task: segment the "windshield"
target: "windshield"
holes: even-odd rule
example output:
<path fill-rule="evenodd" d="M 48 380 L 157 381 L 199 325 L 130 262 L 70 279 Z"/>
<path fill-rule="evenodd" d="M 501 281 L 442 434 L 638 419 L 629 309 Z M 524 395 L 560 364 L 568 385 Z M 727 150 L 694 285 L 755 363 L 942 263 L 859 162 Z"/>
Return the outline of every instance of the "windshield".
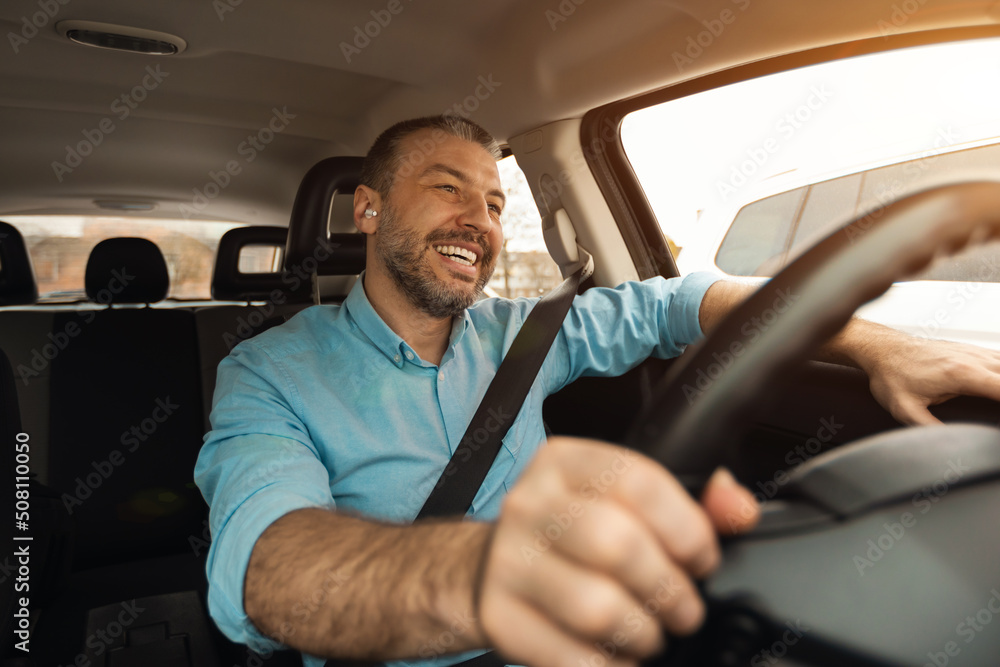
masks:
<path fill-rule="evenodd" d="M 771 276 L 817 241 L 848 222 L 901 197 L 933 186 L 981 180 L 1000 181 L 1000 89 L 994 82 L 1000 63 L 1000 38 L 910 48 L 844 59 L 745 81 L 638 110 L 625 117 L 621 131 L 623 146 L 683 273 L 706 270 L 754 281 Z M 859 314 L 917 335 L 960 340 L 1000 348 L 1000 317 L 994 303 L 1000 296 L 1000 245 L 991 243 L 932 266 L 930 270 L 892 288 L 887 295 L 863 308 Z"/>

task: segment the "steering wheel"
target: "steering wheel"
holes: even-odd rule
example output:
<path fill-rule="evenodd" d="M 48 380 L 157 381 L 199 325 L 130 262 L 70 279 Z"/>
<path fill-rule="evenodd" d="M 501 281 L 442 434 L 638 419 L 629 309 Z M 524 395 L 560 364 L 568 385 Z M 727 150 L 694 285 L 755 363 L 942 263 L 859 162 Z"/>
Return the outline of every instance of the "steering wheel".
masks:
<path fill-rule="evenodd" d="M 765 504 L 761 525 L 750 534 L 725 541 L 723 567 L 702 587 L 710 612 L 705 626 L 695 638 L 678 642 L 653 664 L 788 664 L 835 665 L 990 664 L 1000 652 L 1000 521 L 994 508 L 1000 506 L 1000 430 L 976 424 L 893 430 L 817 456 L 793 471 L 778 496 Z M 860 305 L 884 293 L 892 283 L 969 244 L 1000 237 L 1000 183 L 981 182 L 947 186 L 918 193 L 855 220 L 810 249 L 730 313 L 694 352 L 674 365 L 624 442 L 660 461 L 694 493 L 738 442 L 752 415 L 766 405 L 776 382 L 843 327 Z"/>

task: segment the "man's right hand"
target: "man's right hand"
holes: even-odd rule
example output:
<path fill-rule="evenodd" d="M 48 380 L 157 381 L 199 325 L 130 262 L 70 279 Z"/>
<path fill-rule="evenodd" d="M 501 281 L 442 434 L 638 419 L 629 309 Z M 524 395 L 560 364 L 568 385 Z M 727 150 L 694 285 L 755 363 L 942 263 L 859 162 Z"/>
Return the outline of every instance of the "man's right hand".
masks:
<path fill-rule="evenodd" d="M 712 478 L 699 504 L 659 464 L 635 452 L 594 441 L 555 437 L 541 449 L 504 502 L 479 580 L 477 603 L 481 629 L 488 641 L 508 660 L 533 665 L 605 665 L 630 665 L 664 648 L 663 631 L 679 635 L 691 633 L 701 624 L 706 610 L 692 580 L 710 574 L 721 560 L 716 533 L 748 530 L 760 516 L 752 494 L 721 469 Z"/>

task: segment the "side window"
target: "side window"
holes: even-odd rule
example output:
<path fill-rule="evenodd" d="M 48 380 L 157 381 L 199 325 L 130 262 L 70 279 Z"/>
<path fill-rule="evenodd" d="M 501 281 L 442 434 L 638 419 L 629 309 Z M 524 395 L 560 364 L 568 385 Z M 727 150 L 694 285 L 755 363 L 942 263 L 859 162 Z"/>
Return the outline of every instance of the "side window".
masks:
<path fill-rule="evenodd" d="M 558 267 L 547 252 L 542 236 L 540 215 L 526 180 L 515 159 L 512 155 L 502 160 L 498 164 L 503 189 L 507 199 L 501 219 L 504 233 L 504 242 L 498 258 L 494 274 L 487 287 L 488 295 L 508 298 L 540 296 L 563 281 Z"/>

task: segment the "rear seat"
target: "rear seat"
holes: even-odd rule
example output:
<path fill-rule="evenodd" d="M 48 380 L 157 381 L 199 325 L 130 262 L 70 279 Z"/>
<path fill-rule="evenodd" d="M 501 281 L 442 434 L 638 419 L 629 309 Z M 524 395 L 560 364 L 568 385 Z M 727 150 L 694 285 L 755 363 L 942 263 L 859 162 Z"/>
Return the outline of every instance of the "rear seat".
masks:
<path fill-rule="evenodd" d="M 64 493 L 64 502 L 79 526 L 75 563 L 81 567 L 187 551 L 189 535 L 200 527 L 207 510 L 191 479 L 203 432 L 202 392 L 197 362 L 198 346 L 193 312 L 180 309 L 153 309 L 147 305 L 164 299 L 168 290 L 167 266 L 158 247 L 147 239 L 119 238 L 104 240 L 93 249 L 86 268 L 87 298 L 109 306 L 101 311 L 57 311 L 52 330 L 73 332 L 72 339 L 52 362 L 50 405 L 50 484 Z M 139 304 L 147 307 L 113 307 Z"/>

